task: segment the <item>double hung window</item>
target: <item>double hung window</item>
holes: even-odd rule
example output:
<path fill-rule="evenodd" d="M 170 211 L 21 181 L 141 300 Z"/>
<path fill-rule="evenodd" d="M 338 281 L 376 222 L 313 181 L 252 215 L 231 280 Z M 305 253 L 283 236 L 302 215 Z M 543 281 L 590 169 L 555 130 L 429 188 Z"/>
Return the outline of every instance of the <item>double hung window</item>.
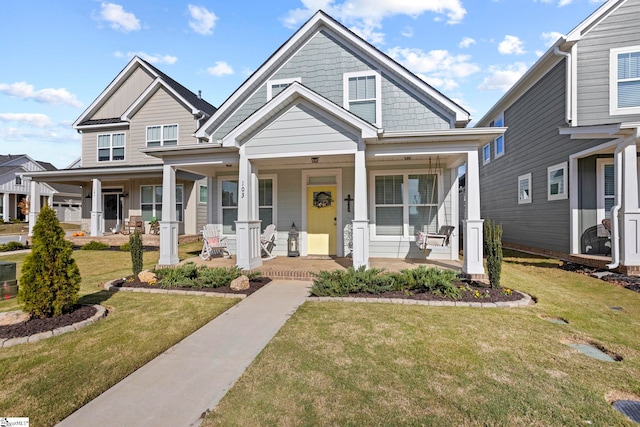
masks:
<path fill-rule="evenodd" d="M 148 126 L 146 133 L 146 141 L 147 147 L 174 146 L 178 143 L 178 124 L 173 124 L 171 125 L 164 125 Z"/>
<path fill-rule="evenodd" d="M 141 187 L 141 203 L 142 217 L 143 221 L 151 221 L 154 217 L 160 221 L 162 218 L 162 194 L 163 190 L 162 186 L 154 186 L 150 185 Z M 176 220 L 182 223 L 183 219 L 184 208 L 183 197 L 183 186 L 180 184 L 176 186 L 176 207 Z"/>
<path fill-rule="evenodd" d="M 112 134 L 101 134 L 97 136 L 98 162 L 107 161 L 124 160 L 125 156 L 125 133 L 114 133 Z"/>
<path fill-rule="evenodd" d="M 238 216 L 238 208 L 239 188 L 237 179 L 225 179 L 221 178 L 219 182 L 221 206 L 221 214 L 223 234 L 235 234 L 235 222 Z M 270 224 L 275 223 L 275 194 L 274 189 L 275 178 L 264 178 L 258 180 L 258 188 L 259 218 L 262 222 L 262 231 Z"/>
<path fill-rule="evenodd" d="M 567 186 L 567 162 L 548 167 L 547 177 L 548 185 L 548 201 L 556 200 L 567 199 L 568 195 Z"/>
<path fill-rule="evenodd" d="M 531 203 L 532 199 L 531 190 L 532 185 L 531 184 L 532 177 L 531 173 L 527 173 L 529 174 L 522 175 L 518 177 L 518 203 L 521 204 Z"/>
<path fill-rule="evenodd" d="M 379 127 L 381 126 L 381 80 L 379 72 L 368 72 L 346 73 L 344 76 L 344 107 L 364 120 Z"/>
<path fill-rule="evenodd" d="M 611 49 L 610 54 L 610 114 L 635 114 L 640 113 L 640 46 L 627 47 Z"/>

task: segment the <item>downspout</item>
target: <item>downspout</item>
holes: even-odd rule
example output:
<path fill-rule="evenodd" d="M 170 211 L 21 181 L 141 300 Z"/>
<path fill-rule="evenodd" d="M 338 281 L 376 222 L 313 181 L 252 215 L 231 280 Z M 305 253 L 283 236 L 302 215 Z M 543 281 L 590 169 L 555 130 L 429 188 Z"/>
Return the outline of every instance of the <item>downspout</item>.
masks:
<path fill-rule="evenodd" d="M 620 237 L 618 228 L 618 215 L 621 208 L 622 188 L 622 150 L 626 144 L 619 144 L 614 153 L 615 185 L 616 203 L 611 210 L 611 246 L 612 262 L 607 264 L 607 268 L 614 269 L 618 267 L 620 262 Z"/>
<path fill-rule="evenodd" d="M 573 98 L 572 89 L 572 83 L 571 79 L 572 75 L 572 68 L 571 53 L 567 52 L 561 51 L 557 43 L 554 47 L 553 51 L 555 55 L 562 56 L 566 58 L 566 90 L 567 92 L 565 104 L 565 119 L 566 123 L 571 124 L 572 122 L 572 96 Z M 562 40 L 566 41 L 566 39 L 563 35 Z"/>

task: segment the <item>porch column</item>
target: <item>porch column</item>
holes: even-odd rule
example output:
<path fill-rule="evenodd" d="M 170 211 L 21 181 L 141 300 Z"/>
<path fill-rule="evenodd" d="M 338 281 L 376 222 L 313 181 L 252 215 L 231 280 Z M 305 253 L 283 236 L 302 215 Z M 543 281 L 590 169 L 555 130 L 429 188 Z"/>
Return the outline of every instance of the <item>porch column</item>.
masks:
<path fill-rule="evenodd" d="M 53 208 L 53 195 L 48 195 L 46 201 L 47 199 L 47 205 L 52 208 Z"/>
<path fill-rule="evenodd" d="M 485 278 L 485 272 L 483 262 L 483 224 L 484 220 L 480 218 L 480 199 L 479 176 L 479 167 L 478 150 L 467 151 L 466 178 L 467 197 L 466 204 L 466 219 L 464 222 L 464 241 L 463 246 L 464 256 L 462 269 L 464 274 L 472 278 Z"/>
<path fill-rule="evenodd" d="M 90 236 L 103 236 L 103 213 L 101 185 L 101 181 L 98 179 L 92 179 L 92 186 L 91 201 L 92 203 L 90 225 Z"/>
<path fill-rule="evenodd" d="M 459 190 L 459 177 L 457 168 L 450 169 L 451 183 L 450 191 L 451 207 L 451 225 L 456 227 L 453 231 L 449 239 L 450 255 L 450 260 L 459 260 L 459 230 L 459 214 L 460 210 L 459 205 L 459 199 L 460 195 Z"/>
<path fill-rule="evenodd" d="M 238 215 L 236 223 L 236 265 L 243 270 L 252 270 L 262 265 L 260 240 L 261 232 L 261 224 L 258 213 L 258 193 L 259 189 L 258 182 L 257 170 L 250 160 L 244 156 L 244 151 L 241 147 L 240 153 L 238 186 L 239 185 Z"/>
<path fill-rule="evenodd" d="M 29 210 L 28 216 L 29 222 L 29 230 L 28 235 L 32 236 L 34 226 L 37 220 L 40 210 L 40 183 L 32 180 L 30 183 Z"/>
<path fill-rule="evenodd" d="M 4 222 L 9 222 L 10 218 L 10 213 L 9 202 L 10 204 L 9 197 L 9 193 L 4 192 L 3 197 L 3 206 L 2 217 Z"/>
<path fill-rule="evenodd" d="M 625 141 L 627 145 L 622 149 L 622 185 L 621 204 L 620 261 L 623 266 L 640 266 L 640 212 L 638 194 L 638 182 L 637 149 L 635 137 Z"/>
<path fill-rule="evenodd" d="M 369 269 L 369 228 L 368 209 L 366 161 L 364 149 L 359 148 L 355 155 L 354 211 L 354 218 L 352 221 L 352 235 L 353 251 L 352 255 L 353 263 L 353 268 L 364 266 Z"/>
<path fill-rule="evenodd" d="M 163 165 L 162 208 L 162 219 L 159 223 L 160 231 L 160 257 L 158 263 L 160 265 L 173 265 L 178 264 L 179 260 L 178 255 L 178 222 L 176 219 L 176 182 L 175 169 L 170 165 Z"/>

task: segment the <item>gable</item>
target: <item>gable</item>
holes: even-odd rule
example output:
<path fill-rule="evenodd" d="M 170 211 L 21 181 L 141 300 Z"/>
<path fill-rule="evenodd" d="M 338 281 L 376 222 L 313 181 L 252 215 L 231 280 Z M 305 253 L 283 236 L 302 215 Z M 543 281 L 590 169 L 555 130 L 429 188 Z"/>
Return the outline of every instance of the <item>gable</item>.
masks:
<path fill-rule="evenodd" d="M 120 117 L 124 112 L 140 95 L 153 81 L 154 77 L 141 67 L 139 65 L 128 78 L 124 80 L 114 93 L 106 99 L 98 110 L 86 119 L 94 120 Z"/>

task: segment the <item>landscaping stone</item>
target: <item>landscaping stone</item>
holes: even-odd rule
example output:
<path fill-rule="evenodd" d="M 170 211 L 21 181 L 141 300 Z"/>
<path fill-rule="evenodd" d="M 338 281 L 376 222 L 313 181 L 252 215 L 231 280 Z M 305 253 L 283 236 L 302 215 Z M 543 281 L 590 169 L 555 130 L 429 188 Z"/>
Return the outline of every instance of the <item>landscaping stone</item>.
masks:
<path fill-rule="evenodd" d="M 230 288 L 235 291 L 245 290 L 250 288 L 249 280 L 247 276 L 246 275 L 242 275 L 232 281 L 230 285 Z"/>
<path fill-rule="evenodd" d="M 157 277 L 155 273 L 154 273 L 150 271 L 146 270 L 144 271 L 143 271 L 138 274 L 138 278 L 140 281 L 150 283 L 148 282 L 153 282 L 157 281 Z"/>
<path fill-rule="evenodd" d="M 0 326 L 17 324 L 25 321 L 29 320 L 30 316 L 29 314 L 21 311 L 11 311 L 13 312 L 0 313 Z"/>

